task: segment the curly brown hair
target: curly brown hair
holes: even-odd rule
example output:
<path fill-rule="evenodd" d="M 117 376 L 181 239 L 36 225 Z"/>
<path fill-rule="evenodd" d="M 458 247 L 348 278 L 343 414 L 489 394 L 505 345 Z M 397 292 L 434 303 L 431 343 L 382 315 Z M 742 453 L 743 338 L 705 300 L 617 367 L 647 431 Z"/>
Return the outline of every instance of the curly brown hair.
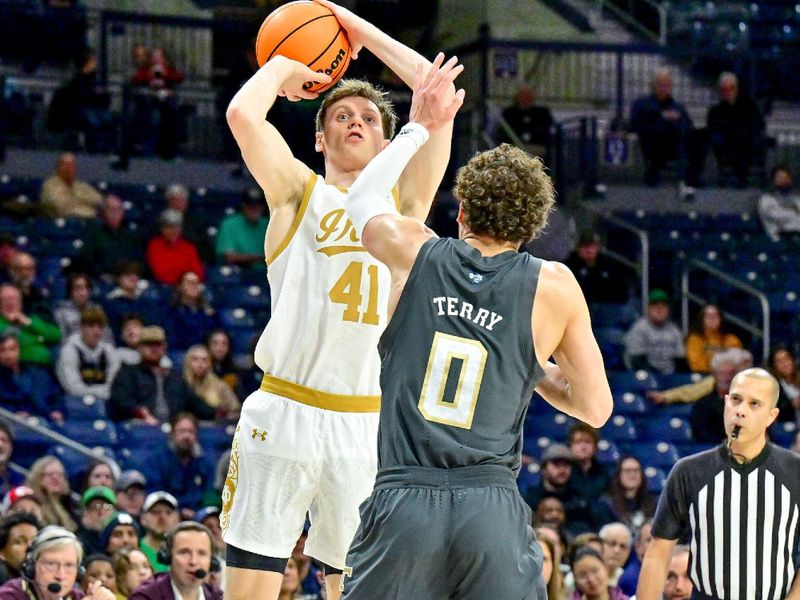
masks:
<path fill-rule="evenodd" d="M 532 156 L 519 148 L 504 143 L 493 149 L 478 154 L 457 171 L 454 194 L 461 203 L 465 224 L 473 234 L 486 235 L 498 241 L 526 242 L 538 236 L 546 225 L 555 200 L 555 194 L 552 182 L 540 158 Z"/>
<path fill-rule="evenodd" d="M 353 79 L 343 79 L 325 95 L 316 116 L 316 132 L 322 132 L 327 111 L 335 102 L 348 97 L 362 97 L 374 103 L 381 114 L 384 137 L 389 140 L 394 136 L 398 120 L 396 112 L 387 92 L 363 80 Z"/>

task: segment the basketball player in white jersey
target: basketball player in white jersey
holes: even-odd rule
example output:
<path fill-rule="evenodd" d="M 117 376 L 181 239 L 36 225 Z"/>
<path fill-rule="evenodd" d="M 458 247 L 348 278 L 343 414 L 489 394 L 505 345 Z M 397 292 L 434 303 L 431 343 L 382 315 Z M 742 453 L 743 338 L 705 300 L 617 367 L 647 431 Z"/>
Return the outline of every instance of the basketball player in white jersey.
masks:
<path fill-rule="evenodd" d="M 337 600 L 346 553 L 359 522 L 358 506 L 372 490 L 376 467 L 376 440 L 380 397 L 377 341 L 385 325 L 389 291 L 389 272 L 363 248 L 343 208 L 347 190 L 367 163 L 390 142 L 397 118 L 385 96 L 366 82 L 345 80 L 326 95 L 317 117 L 316 149 L 325 157 L 325 175 L 321 178 L 293 156 L 284 139 L 265 116 L 279 95 L 291 100 L 316 97 L 301 88 L 305 80 L 330 81 L 301 63 L 278 56 L 266 63 L 234 96 L 227 112 L 228 122 L 248 167 L 265 192 L 271 215 L 264 246 L 272 295 L 272 317 L 255 349 L 255 361 L 265 374 L 261 387 L 245 401 L 233 445 L 228 475 L 223 492 L 221 523 L 227 548 L 227 599 L 277 599 L 284 569 L 309 511 L 311 525 L 304 552 L 324 565 L 328 599 Z M 433 64 L 348 11 L 327 2 L 347 30 L 354 52 L 365 46 L 411 87 L 432 69 L 437 74 L 424 80 L 429 94 L 453 94 L 453 81 L 463 68 L 439 55 Z M 424 221 L 449 159 L 452 121 L 439 131 L 405 169 L 390 199 L 404 215 Z"/>

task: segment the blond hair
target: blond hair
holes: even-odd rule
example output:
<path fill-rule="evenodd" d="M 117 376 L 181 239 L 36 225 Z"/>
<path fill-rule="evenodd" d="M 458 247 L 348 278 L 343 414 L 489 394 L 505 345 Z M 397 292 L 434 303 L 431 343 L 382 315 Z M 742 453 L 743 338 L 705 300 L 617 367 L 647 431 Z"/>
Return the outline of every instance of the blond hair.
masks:
<path fill-rule="evenodd" d="M 71 491 L 64 467 L 60 460 L 54 456 L 44 456 L 34 461 L 24 484 L 33 489 L 36 494 L 42 499 L 42 519 L 45 524 L 52 525 L 59 525 L 72 532 L 77 531 L 77 524 L 70 513 L 62 502 L 62 497 L 69 499 Z M 65 488 L 63 494 L 55 494 L 49 491 L 43 484 L 44 472 L 49 465 L 58 464 L 64 474 Z"/>
<path fill-rule="evenodd" d="M 212 362 L 210 353 L 207 347 L 201 344 L 192 345 L 187 351 L 183 363 L 183 377 L 189 387 L 211 407 L 218 411 L 227 412 L 240 410 L 240 402 L 228 385 L 215 374 L 211 365 L 208 372 L 202 379 L 198 379 L 192 372 L 190 360 L 192 354 L 196 352 L 203 352 L 208 355 L 210 366 Z"/>
<path fill-rule="evenodd" d="M 342 99 L 350 97 L 362 97 L 374 103 L 378 109 L 382 119 L 383 132 L 386 139 L 394 137 L 398 118 L 387 92 L 365 81 L 356 79 L 343 79 L 325 95 L 316 116 L 316 132 L 323 132 L 327 112 L 333 104 Z"/>

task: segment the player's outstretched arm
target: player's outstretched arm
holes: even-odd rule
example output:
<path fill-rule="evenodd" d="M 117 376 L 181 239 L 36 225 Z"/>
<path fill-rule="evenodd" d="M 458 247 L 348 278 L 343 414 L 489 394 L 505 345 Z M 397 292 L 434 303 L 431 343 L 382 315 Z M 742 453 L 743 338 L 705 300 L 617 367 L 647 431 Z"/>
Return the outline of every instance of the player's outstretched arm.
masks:
<path fill-rule="evenodd" d="M 399 180 L 399 187 L 401 214 L 425 221 L 434 197 L 442 181 L 450 157 L 453 123 L 451 121 L 435 132 L 431 132 L 430 140 L 409 163 Z M 425 73 L 432 67 L 432 63 L 413 49 L 394 39 L 367 21 L 344 8 L 326 0 L 315 0 L 321 4 L 331 9 L 347 32 L 353 49 L 353 59 L 357 56 L 359 50 L 363 47 L 369 50 L 413 90 L 417 90 L 415 79 L 415 74 L 421 66 Z"/>
<path fill-rule="evenodd" d="M 572 272 L 566 266 L 553 262 L 546 262 L 542 267 L 535 302 L 537 309 L 533 314 L 534 339 L 549 340 L 549 342 L 536 342 L 537 355 L 543 358 L 553 356 L 557 364 L 548 363 L 545 367 L 546 377 L 536 388 L 543 398 L 556 408 L 597 428 L 601 427 L 611 415 L 613 402 L 601 354 L 593 333 L 587 305 L 582 292 Z M 539 343 L 547 343 L 550 347 L 542 347 Z"/>
<path fill-rule="evenodd" d="M 670 559 L 677 540 L 670 540 L 654 537 L 649 545 L 644 557 L 637 586 L 636 596 L 637 600 L 661 600 L 667 575 L 669 570 Z"/>
<path fill-rule="evenodd" d="M 246 165 L 264 191 L 271 211 L 290 203 L 297 203 L 302 196 L 304 185 L 311 171 L 301 162 L 296 159 L 278 130 L 264 118 L 280 94 L 293 101 L 303 99 L 314 99 L 318 94 L 306 91 L 302 88 L 303 82 L 311 80 L 320 81 L 331 80 L 327 75 L 313 71 L 305 65 L 281 56 L 276 56 L 259 69 L 242 87 L 232 99 L 226 113 L 227 122 L 239 146 Z"/>

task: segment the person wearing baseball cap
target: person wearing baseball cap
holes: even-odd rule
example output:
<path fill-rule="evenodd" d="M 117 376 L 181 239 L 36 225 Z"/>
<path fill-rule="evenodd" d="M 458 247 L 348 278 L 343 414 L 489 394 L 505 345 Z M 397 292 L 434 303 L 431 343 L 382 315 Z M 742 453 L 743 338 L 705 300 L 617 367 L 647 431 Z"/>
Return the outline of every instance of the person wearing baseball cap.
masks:
<path fill-rule="evenodd" d="M 140 471 L 131 469 L 123 471 L 116 483 L 117 501 L 117 506 L 138 521 L 142 511 L 142 507 L 146 496 L 147 481 L 145 477 Z"/>
<path fill-rule="evenodd" d="M 165 491 L 156 491 L 147 496 L 142 507 L 141 522 L 142 528 L 146 534 L 141 538 L 139 546 L 147 557 L 155 573 L 166 572 L 170 566 L 161 564 L 157 558 L 158 551 L 162 544 L 168 531 L 177 525 L 180 520 L 178 501 L 173 495 Z"/>
<path fill-rule="evenodd" d="M 674 373 L 677 367 L 686 365 L 686 357 L 683 335 L 678 327 L 670 318 L 670 298 L 664 290 L 654 289 L 649 292 L 646 314 L 635 322 L 623 337 L 626 364 L 633 369 L 644 369 L 666 375 Z"/>
<path fill-rule="evenodd" d="M 42 519 L 42 509 L 41 500 L 32 488 L 24 485 L 20 485 L 10 489 L 3 498 L 1 509 L 4 516 L 16 512 L 27 512 L 32 514 L 40 520 Z"/>
<path fill-rule="evenodd" d="M 82 496 L 83 511 L 76 535 L 83 545 L 84 550 L 88 554 L 102 553 L 104 549 L 100 536 L 105 520 L 114 512 L 117 499 L 115 493 L 110 488 L 103 486 L 95 486 L 87 489 Z"/>
<path fill-rule="evenodd" d="M 111 557 L 118 550 L 122 548 L 135 549 L 139 548 L 140 527 L 132 516 L 125 512 L 116 512 L 109 516 L 104 522 L 103 528 L 100 535 L 101 543 L 104 548 L 104 553 Z"/>

